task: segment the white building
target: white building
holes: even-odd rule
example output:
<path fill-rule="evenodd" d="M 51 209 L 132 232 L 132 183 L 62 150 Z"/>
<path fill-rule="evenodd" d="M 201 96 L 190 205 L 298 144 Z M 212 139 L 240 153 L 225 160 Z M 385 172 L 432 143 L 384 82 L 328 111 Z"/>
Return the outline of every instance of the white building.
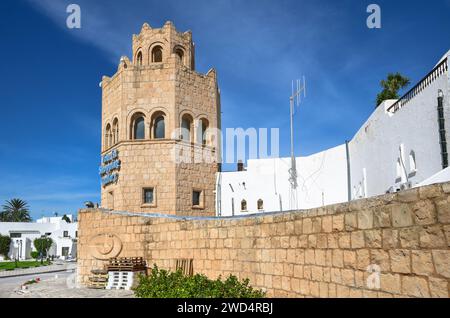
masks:
<path fill-rule="evenodd" d="M 11 242 L 10 251 L 8 257 L 11 259 L 27 259 L 31 258 L 31 252 L 36 250 L 33 243 L 35 239 L 44 236 L 49 237 L 54 241 L 48 255 L 64 259 L 69 258 L 76 258 L 76 254 L 77 238 L 78 234 L 77 229 L 77 222 L 73 222 L 72 214 L 67 216 L 71 222 L 68 223 L 60 217 L 44 217 L 32 223 L 0 222 L 0 234 L 10 236 Z"/>
<path fill-rule="evenodd" d="M 441 182 L 450 180 L 448 166 L 448 147 L 446 142 L 450 139 L 450 75 L 448 69 L 450 50 L 428 74 L 399 100 L 388 100 L 379 106 L 349 142 L 331 149 L 310 156 L 296 158 L 298 188 L 292 191 L 289 180 L 290 158 L 262 159 L 248 160 L 247 169 L 243 171 L 219 173 L 217 178 L 216 205 L 217 216 L 241 215 L 250 213 L 273 212 L 313 208 L 398 191 L 437 180 Z"/>

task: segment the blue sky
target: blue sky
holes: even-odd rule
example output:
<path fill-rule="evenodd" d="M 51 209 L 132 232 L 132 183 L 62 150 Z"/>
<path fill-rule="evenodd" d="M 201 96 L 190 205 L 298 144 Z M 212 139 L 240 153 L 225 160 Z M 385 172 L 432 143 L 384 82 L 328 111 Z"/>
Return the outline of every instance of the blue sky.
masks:
<path fill-rule="evenodd" d="M 0 2 L 0 58 L 3 63 L 0 85 L 1 116 L 0 137 L 0 202 L 17 196 L 28 201 L 34 218 L 55 213 L 75 213 L 85 200 L 99 201 L 100 183 L 98 175 L 100 144 L 101 91 L 98 85 L 102 76 L 115 74 L 120 55 L 130 55 L 132 33 L 138 33 L 144 21 L 155 27 L 161 27 L 167 19 L 173 21 L 179 31 L 192 30 L 196 46 L 196 64 L 198 72 L 205 72 L 212 67 L 217 68 L 222 95 L 223 127 L 280 127 L 280 156 L 289 156 L 289 100 L 291 80 L 305 74 L 308 82 L 308 96 L 295 118 L 297 154 L 305 155 L 338 145 L 351 138 L 373 110 L 375 97 L 379 89 L 379 82 L 389 72 L 398 71 L 410 77 L 413 83 L 426 74 L 450 47 L 450 0 L 417 1 L 311 0 L 240 0 L 193 1 L 83 0 L 9 0 Z M 82 12 L 82 28 L 77 30 L 66 29 L 66 6 L 71 3 L 80 4 Z M 367 6 L 374 1 L 382 8 L 382 27 L 379 31 L 366 28 Z"/>

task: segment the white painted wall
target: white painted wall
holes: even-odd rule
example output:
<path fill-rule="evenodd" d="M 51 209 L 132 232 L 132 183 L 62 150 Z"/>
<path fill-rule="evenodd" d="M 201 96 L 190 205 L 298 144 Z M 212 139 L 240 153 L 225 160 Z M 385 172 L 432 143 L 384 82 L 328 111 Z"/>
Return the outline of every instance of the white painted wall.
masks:
<path fill-rule="evenodd" d="M 444 107 L 448 147 L 450 152 L 450 75 L 448 71 L 432 82 L 402 108 L 393 114 L 386 111 L 396 100 L 386 101 L 375 110 L 349 143 L 351 183 L 351 198 L 355 199 L 380 195 L 408 181 L 414 186 L 442 171 L 441 152 L 439 141 L 437 105 L 438 89 L 444 92 Z M 291 199 L 289 178 L 290 158 L 284 158 L 249 160 L 247 170 L 242 172 L 220 172 L 217 177 L 216 206 L 217 215 L 226 216 L 254 213 L 283 211 L 297 209 L 307 209 L 347 201 L 348 197 L 347 157 L 345 144 L 310 156 L 297 158 L 298 180 L 297 201 Z M 264 200 L 264 210 L 259 211 L 256 204 L 259 199 Z M 247 211 L 241 211 L 241 200 L 247 200 Z M 413 151 L 416 170 L 412 169 L 410 157 Z M 446 56 L 450 57 L 450 50 Z"/>
<path fill-rule="evenodd" d="M 304 209 L 341 202 L 347 195 L 347 182 L 346 153 L 345 144 L 307 157 L 295 158 L 298 172 L 298 187 L 295 193 L 297 198 L 291 196 L 289 177 L 290 158 L 265 159 L 249 160 L 247 170 L 243 172 L 225 172 L 220 174 L 221 185 L 218 189 L 218 196 L 222 198 L 220 202 L 222 215 L 234 215 L 242 215 L 250 213 L 294 210 L 299 208 Z M 259 211 L 256 204 L 260 198 L 264 203 L 264 210 Z M 247 211 L 241 211 L 241 200 L 247 200 Z"/>
<path fill-rule="evenodd" d="M 0 234 L 11 236 L 12 233 L 20 233 L 21 237 L 19 238 L 12 238 L 9 256 L 12 259 L 18 257 L 21 259 L 29 259 L 31 256 L 31 252 L 35 250 L 33 242 L 35 239 L 47 234 L 48 233 L 52 233 L 48 236 L 53 240 L 54 243 L 48 254 L 58 257 L 62 257 L 63 247 L 69 247 L 69 256 L 76 257 L 76 240 L 78 224 L 76 222 L 72 223 L 67 223 L 60 218 L 62 217 L 52 217 L 50 218 L 43 218 L 38 220 L 34 223 L 4 222 L 0 222 Z M 68 236 L 64 238 L 64 231 L 67 231 Z M 70 219 L 73 220 L 73 219 L 70 215 Z"/>
<path fill-rule="evenodd" d="M 388 101 L 376 109 L 350 142 L 350 151 L 352 198 L 369 197 L 385 193 L 392 186 L 409 181 L 414 185 L 421 182 L 442 170 L 441 155 L 439 136 L 437 105 L 438 89 L 446 93 L 444 100 L 446 119 L 447 140 L 449 140 L 450 122 L 450 90 L 448 74 L 444 74 L 394 114 L 388 113 L 385 110 L 396 101 Z M 413 151 L 415 155 L 417 172 L 412 172 L 409 155 Z M 405 165 L 400 164 L 401 170 L 399 177 L 404 180 L 397 180 L 397 162 L 401 157 Z M 367 188 L 364 192 L 364 168 L 366 172 L 366 180 Z M 400 147 L 402 147 L 402 156 L 400 156 Z"/>

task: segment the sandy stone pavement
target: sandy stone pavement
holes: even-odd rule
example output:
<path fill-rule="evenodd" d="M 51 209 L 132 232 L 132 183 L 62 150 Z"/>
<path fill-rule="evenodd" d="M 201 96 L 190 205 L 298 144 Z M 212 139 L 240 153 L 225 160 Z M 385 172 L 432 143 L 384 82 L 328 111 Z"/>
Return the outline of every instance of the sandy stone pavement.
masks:
<path fill-rule="evenodd" d="M 118 290 L 105 290 L 82 288 L 75 288 L 71 282 L 71 273 L 61 273 L 57 274 L 52 274 L 40 275 L 41 282 L 33 285 L 29 285 L 27 290 L 23 291 L 20 289 L 23 282 L 34 277 L 18 277 L 13 280 L 0 280 L 0 298 L 134 298 L 134 294 L 132 291 Z"/>

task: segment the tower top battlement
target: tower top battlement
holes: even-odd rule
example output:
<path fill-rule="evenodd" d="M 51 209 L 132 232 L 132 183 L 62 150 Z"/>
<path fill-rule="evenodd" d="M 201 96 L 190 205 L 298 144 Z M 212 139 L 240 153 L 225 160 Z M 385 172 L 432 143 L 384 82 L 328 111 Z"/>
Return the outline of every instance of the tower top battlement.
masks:
<path fill-rule="evenodd" d="M 132 61 L 135 66 L 147 66 L 152 64 L 172 62 L 176 60 L 189 69 L 195 70 L 194 45 L 191 31 L 182 32 L 178 32 L 173 22 L 167 21 L 162 28 L 152 28 L 148 23 L 144 23 L 139 34 L 133 34 L 132 43 L 133 56 Z"/>

